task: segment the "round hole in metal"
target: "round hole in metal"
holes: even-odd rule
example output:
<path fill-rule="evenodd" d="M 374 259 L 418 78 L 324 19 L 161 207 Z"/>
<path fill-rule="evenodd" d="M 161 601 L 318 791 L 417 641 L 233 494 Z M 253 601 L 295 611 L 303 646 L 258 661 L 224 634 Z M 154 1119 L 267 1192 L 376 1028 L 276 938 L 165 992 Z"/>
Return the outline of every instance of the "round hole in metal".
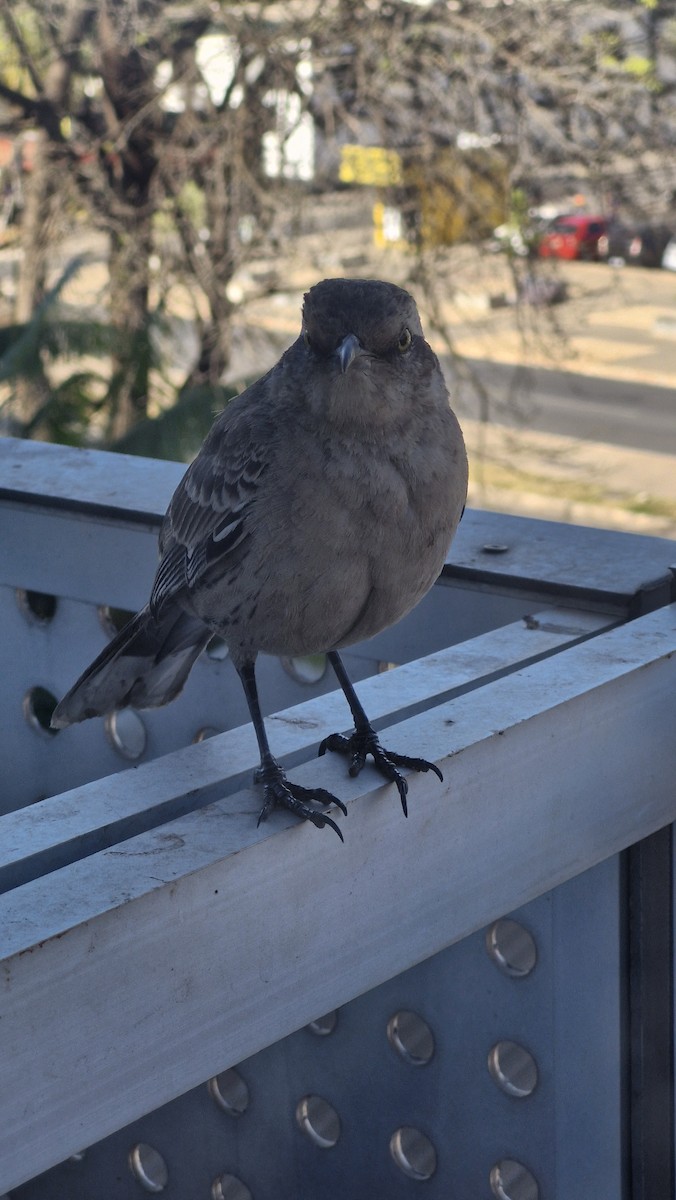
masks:
<path fill-rule="evenodd" d="M 144 753 L 147 743 L 147 733 L 143 722 L 136 712 L 129 707 L 116 712 L 108 714 L 105 719 L 105 729 L 109 740 L 117 752 L 124 758 L 131 761 L 139 759 Z"/>
<path fill-rule="evenodd" d="M 300 1100 L 296 1108 L 296 1120 L 301 1131 L 317 1146 L 323 1149 L 329 1149 L 336 1145 L 339 1139 L 341 1131 L 340 1119 L 337 1112 L 328 1102 L 318 1095 L 309 1095 Z"/>
<path fill-rule="evenodd" d="M 200 743 L 218 734 L 220 731 L 214 727 L 206 726 L 197 731 L 192 740 L 194 744 Z"/>
<path fill-rule="evenodd" d="M 252 1194 L 249 1188 L 238 1178 L 230 1174 L 225 1174 L 220 1176 L 213 1182 L 211 1190 L 212 1200 L 252 1200 Z"/>
<path fill-rule="evenodd" d="M 390 1043 L 404 1061 L 414 1066 L 424 1066 L 430 1062 L 435 1052 L 435 1041 L 431 1030 L 423 1018 L 416 1013 L 408 1010 L 400 1010 L 391 1017 L 387 1026 L 387 1035 Z"/>
<path fill-rule="evenodd" d="M 46 625 L 52 620 L 56 612 L 58 604 L 57 598 L 53 595 L 32 590 L 18 588 L 15 592 L 16 601 L 20 610 L 29 622 L 36 624 Z"/>
<path fill-rule="evenodd" d="M 106 605 L 102 605 L 97 608 L 100 623 L 105 633 L 111 638 L 117 635 L 129 622 L 136 615 L 133 611 L 113 606 Z"/>
<path fill-rule="evenodd" d="M 486 945 L 489 954 L 498 967 L 507 975 L 518 978 L 527 976 L 533 971 L 537 961 L 537 947 L 532 935 L 523 925 L 505 917 L 493 923 L 486 932 Z"/>
<path fill-rule="evenodd" d="M 205 651 L 207 657 L 214 661 L 223 661 L 229 656 L 229 649 L 225 639 L 218 635 L 214 635 L 207 644 Z"/>
<path fill-rule="evenodd" d="M 324 1037 L 330 1035 L 336 1029 L 338 1018 L 337 1010 L 333 1010 L 311 1022 L 306 1027 L 309 1031 L 317 1036 Z"/>
<path fill-rule="evenodd" d="M 402 1126 L 394 1132 L 390 1140 L 390 1152 L 395 1163 L 403 1173 L 413 1180 L 422 1181 L 430 1179 L 436 1171 L 437 1161 L 436 1151 L 434 1145 L 426 1135 L 416 1128 L 408 1126 Z"/>
<path fill-rule="evenodd" d="M 522 1046 L 512 1041 L 505 1040 L 497 1043 L 491 1048 L 488 1057 L 488 1066 L 491 1076 L 502 1091 L 511 1096 L 521 1098 L 529 1097 L 537 1087 L 538 1079 L 537 1064 L 532 1055 Z"/>
<path fill-rule="evenodd" d="M 504 1159 L 495 1164 L 490 1171 L 490 1184 L 493 1195 L 497 1200 L 539 1200 L 539 1188 L 537 1182 L 528 1169 L 516 1160 Z"/>
<path fill-rule="evenodd" d="M 290 677 L 299 683 L 309 685 L 318 683 L 326 674 L 328 662 L 326 654 L 316 654 L 307 656 L 291 657 L 284 657 L 280 659 L 283 668 Z"/>
<path fill-rule="evenodd" d="M 153 1147 L 145 1143 L 139 1143 L 131 1148 L 129 1155 L 129 1164 L 131 1172 L 146 1191 L 153 1193 L 158 1193 L 164 1190 L 169 1181 L 168 1170 L 162 1155 Z"/>
<path fill-rule="evenodd" d="M 46 688 L 36 685 L 25 694 L 22 706 L 25 719 L 37 732 L 47 737 L 54 737 L 60 730 L 50 728 L 50 721 L 57 704 L 56 697 Z"/>
<path fill-rule="evenodd" d="M 250 1099 L 248 1087 L 245 1081 L 235 1069 L 229 1069 L 210 1079 L 207 1085 L 209 1093 L 218 1106 L 229 1115 L 237 1117 L 242 1115 L 248 1107 Z"/>

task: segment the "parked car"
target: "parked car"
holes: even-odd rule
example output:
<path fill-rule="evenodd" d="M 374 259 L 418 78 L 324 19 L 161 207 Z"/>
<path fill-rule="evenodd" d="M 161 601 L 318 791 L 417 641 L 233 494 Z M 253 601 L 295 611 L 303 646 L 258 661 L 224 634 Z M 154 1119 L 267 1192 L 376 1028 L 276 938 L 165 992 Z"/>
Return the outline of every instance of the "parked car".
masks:
<path fill-rule="evenodd" d="M 598 244 L 599 254 L 602 259 L 618 265 L 630 264 L 651 267 L 659 267 L 667 244 L 670 238 L 670 231 L 664 227 L 646 224 L 625 224 L 614 220 L 609 225 L 606 233 L 601 236 Z"/>
<path fill-rule="evenodd" d="M 541 257 L 571 260 L 578 259 L 595 260 L 599 258 L 598 242 L 607 231 L 608 222 L 604 217 L 575 214 L 558 216 L 546 227 L 540 239 L 538 252 Z"/>
<path fill-rule="evenodd" d="M 664 269 L 676 271 L 676 237 L 672 237 L 667 244 L 664 250 L 661 264 Z"/>

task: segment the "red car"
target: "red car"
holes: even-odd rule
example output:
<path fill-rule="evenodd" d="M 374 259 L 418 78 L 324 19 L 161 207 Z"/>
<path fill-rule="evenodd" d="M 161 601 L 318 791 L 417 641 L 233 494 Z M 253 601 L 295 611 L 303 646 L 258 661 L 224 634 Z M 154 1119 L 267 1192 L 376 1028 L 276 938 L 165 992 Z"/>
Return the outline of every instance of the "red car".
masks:
<path fill-rule="evenodd" d="M 538 249 L 539 256 L 547 258 L 599 260 L 598 241 L 607 233 L 608 223 L 604 217 L 572 214 L 560 216 L 553 220 L 541 236 Z"/>

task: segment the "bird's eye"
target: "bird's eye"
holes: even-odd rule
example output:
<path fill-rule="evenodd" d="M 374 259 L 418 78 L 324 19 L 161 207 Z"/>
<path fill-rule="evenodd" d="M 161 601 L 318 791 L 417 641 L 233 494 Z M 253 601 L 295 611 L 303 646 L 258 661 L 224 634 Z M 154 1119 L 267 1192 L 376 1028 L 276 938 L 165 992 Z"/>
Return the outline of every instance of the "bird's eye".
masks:
<path fill-rule="evenodd" d="M 404 353 L 410 347 L 412 340 L 411 331 L 405 326 L 400 335 L 397 345 L 400 352 Z"/>
<path fill-rule="evenodd" d="M 310 349 L 312 345 L 309 334 L 306 329 L 303 333 L 303 337 L 306 348 Z"/>

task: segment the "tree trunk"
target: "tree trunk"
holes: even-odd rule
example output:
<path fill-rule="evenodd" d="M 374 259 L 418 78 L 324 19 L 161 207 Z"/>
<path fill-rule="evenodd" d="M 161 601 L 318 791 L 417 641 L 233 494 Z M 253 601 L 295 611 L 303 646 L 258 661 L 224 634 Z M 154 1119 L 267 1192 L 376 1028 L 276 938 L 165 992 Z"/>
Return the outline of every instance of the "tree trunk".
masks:
<path fill-rule="evenodd" d="M 73 59 L 89 16 L 90 4 L 85 0 L 71 0 L 64 17 L 60 51 L 47 68 L 41 93 L 43 122 L 38 131 L 31 171 L 26 175 L 24 190 L 25 201 L 21 225 L 22 258 L 17 290 L 15 317 L 17 323 L 28 323 L 44 296 L 49 253 L 54 235 L 54 217 L 57 211 L 57 198 L 65 178 L 59 163 L 62 139 L 60 124 L 62 114 L 66 111 L 73 70 Z M 29 423 L 48 398 L 48 380 L 40 370 L 31 378 L 23 378 L 17 383 L 14 415 L 17 421 L 19 431 Z"/>
<path fill-rule="evenodd" d="M 110 299 L 109 318 L 116 335 L 112 366 L 107 433 L 108 440 L 114 441 L 126 434 L 147 413 L 151 351 L 149 320 L 149 258 L 152 240 L 151 215 L 145 211 L 130 222 L 124 230 L 114 230 L 111 236 L 109 263 L 109 289 Z"/>
<path fill-rule="evenodd" d="M 180 390 L 182 395 L 195 388 L 205 386 L 218 387 L 230 362 L 231 350 L 231 322 L 232 306 L 224 294 L 217 297 L 211 295 L 207 297 L 210 310 L 210 320 L 201 323 L 199 330 L 199 351 L 195 362 Z"/>
<path fill-rule="evenodd" d="M 50 241 L 50 219 L 54 189 L 54 178 L 50 144 L 46 131 L 40 130 L 37 137 L 31 171 L 26 177 L 24 187 L 24 205 L 21 224 L 21 240 L 23 251 L 19 273 L 15 306 L 15 320 L 17 324 L 28 324 L 44 296 Z M 49 398 L 49 384 L 38 364 L 31 364 L 31 372 L 22 375 L 16 380 L 12 416 L 13 431 L 20 435 Z"/>
<path fill-rule="evenodd" d="M 158 164 L 157 141 L 162 129 L 162 114 L 158 107 L 154 80 L 159 48 L 140 50 L 133 10 L 110 0 L 101 0 L 98 12 L 97 29 L 101 75 L 104 85 L 104 110 L 108 135 L 115 151 L 107 166 L 114 221 L 111 228 L 109 271 L 110 279 L 110 321 L 116 336 L 109 401 L 107 437 L 116 442 L 147 414 L 151 356 L 149 299 L 149 261 L 152 245 L 152 217 L 158 200 L 153 194 L 153 183 Z M 145 13 L 148 22 L 160 6 L 156 3 Z"/>

